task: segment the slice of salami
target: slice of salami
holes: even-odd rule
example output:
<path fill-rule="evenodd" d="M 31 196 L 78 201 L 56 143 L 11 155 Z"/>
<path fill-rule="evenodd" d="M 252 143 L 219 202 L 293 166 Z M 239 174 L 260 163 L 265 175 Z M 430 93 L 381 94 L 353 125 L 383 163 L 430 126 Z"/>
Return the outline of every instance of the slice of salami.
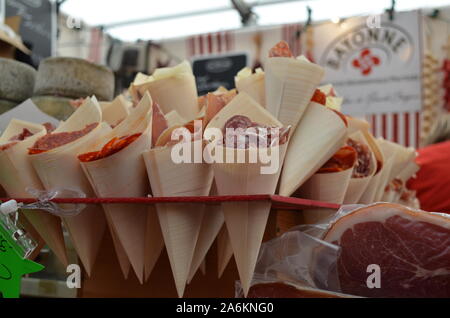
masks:
<path fill-rule="evenodd" d="M 287 140 L 289 136 L 290 127 L 272 127 L 254 122 L 252 122 L 250 118 L 241 115 L 237 115 L 230 118 L 224 125 L 224 144 L 228 147 L 232 147 L 242 149 L 246 149 L 250 147 L 270 147 L 279 144 L 284 144 Z"/>
<path fill-rule="evenodd" d="M 349 138 L 347 141 L 347 145 L 351 147 L 356 150 L 358 159 L 352 174 L 352 178 L 360 178 L 367 177 L 370 173 L 371 153 L 368 146 L 363 143 L 353 139 Z"/>
<path fill-rule="evenodd" d="M 29 137 L 33 135 L 33 133 L 28 130 L 29 129 L 23 128 L 22 132 L 12 137 L 8 140 L 10 142 L 0 146 L 0 151 L 3 151 L 8 149 L 15 145 L 20 141 L 22 141 Z"/>
<path fill-rule="evenodd" d="M 30 148 L 28 153 L 31 155 L 34 154 L 39 154 L 64 145 L 74 141 L 86 135 L 99 125 L 98 123 L 94 123 L 87 125 L 84 129 L 77 131 L 69 132 L 53 133 L 47 134 L 37 140 L 34 145 Z"/>
<path fill-rule="evenodd" d="M 14 142 L 10 142 L 6 144 L 4 144 L 0 146 L 0 151 L 2 151 L 6 150 L 10 148 L 19 142 L 17 141 L 12 141 Z"/>
<path fill-rule="evenodd" d="M 236 115 L 232 117 L 225 123 L 224 128 L 226 130 L 228 128 L 236 129 L 239 128 L 245 129 L 252 126 L 252 121 L 248 117 L 240 115 Z"/>
<path fill-rule="evenodd" d="M 22 132 L 17 135 L 14 136 L 9 139 L 9 141 L 22 141 L 29 137 L 33 135 L 33 133 L 28 130 L 29 129 L 23 128 Z"/>
<path fill-rule="evenodd" d="M 357 152 L 352 147 L 348 146 L 344 146 L 337 151 L 318 171 L 318 173 L 327 173 L 338 172 L 346 170 L 352 168 L 355 164 L 357 160 Z"/>
<path fill-rule="evenodd" d="M 139 133 L 128 136 L 124 136 L 119 138 L 115 137 L 105 144 L 101 150 L 93 152 L 89 152 L 84 154 L 79 155 L 78 158 L 81 162 L 89 162 L 94 161 L 105 158 L 114 154 L 125 148 L 133 142 L 142 135 L 142 133 Z"/>
<path fill-rule="evenodd" d="M 48 122 L 41 124 L 46 128 L 47 132 L 48 133 L 49 133 L 53 132 L 56 128 L 52 123 Z"/>
<path fill-rule="evenodd" d="M 325 106 L 326 104 L 326 97 L 325 93 L 324 93 L 318 89 L 316 89 L 311 99 L 312 102 L 315 102 Z"/>
<path fill-rule="evenodd" d="M 269 57 L 294 57 L 289 47 L 288 43 L 284 41 L 279 41 L 275 46 L 270 49 L 269 53 Z"/>

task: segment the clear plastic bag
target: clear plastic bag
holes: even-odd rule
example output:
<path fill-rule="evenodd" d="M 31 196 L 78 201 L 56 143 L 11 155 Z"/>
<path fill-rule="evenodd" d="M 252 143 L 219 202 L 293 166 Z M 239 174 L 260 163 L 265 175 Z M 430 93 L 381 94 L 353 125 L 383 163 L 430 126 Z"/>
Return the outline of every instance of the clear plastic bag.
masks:
<path fill-rule="evenodd" d="M 301 226 L 295 228 L 279 237 L 262 244 L 258 258 L 254 276 L 252 281 L 252 285 L 263 283 L 276 282 L 283 282 L 291 285 L 309 289 L 323 289 L 338 290 L 339 286 L 337 277 L 329 274 L 335 272 L 335 264 L 339 251 L 339 247 L 323 241 L 310 233 L 319 233 L 323 231 L 321 227 L 307 226 Z M 238 281 L 236 288 L 236 296 L 241 297 L 244 295 Z"/>
<path fill-rule="evenodd" d="M 77 190 L 67 189 L 53 189 L 49 191 L 35 190 L 37 189 L 27 188 L 27 192 L 38 200 L 34 203 L 22 205 L 19 207 L 22 209 L 35 209 L 44 210 L 57 216 L 64 217 L 68 217 L 77 215 L 87 206 L 84 204 L 57 204 L 51 201 L 52 199 L 57 198 L 84 198 L 86 197 L 85 193 Z"/>

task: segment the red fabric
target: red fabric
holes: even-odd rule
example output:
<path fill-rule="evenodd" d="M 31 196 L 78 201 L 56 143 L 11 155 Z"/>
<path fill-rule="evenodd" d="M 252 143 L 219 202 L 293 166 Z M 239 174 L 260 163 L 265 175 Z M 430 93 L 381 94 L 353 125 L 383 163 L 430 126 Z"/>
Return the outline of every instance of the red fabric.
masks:
<path fill-rule="evenodd" d="M 437 212 L 445 212 L 450 213 L 450 141 L 440 143 L 422 148 L 418 150 L 419 156 L 418 154 L 417 162 L 421 167 L 416 178 L 409 180 L 408 184 L 408 188 L 412 189 L 417 191 L 417 196 L 423 210 Z"/>

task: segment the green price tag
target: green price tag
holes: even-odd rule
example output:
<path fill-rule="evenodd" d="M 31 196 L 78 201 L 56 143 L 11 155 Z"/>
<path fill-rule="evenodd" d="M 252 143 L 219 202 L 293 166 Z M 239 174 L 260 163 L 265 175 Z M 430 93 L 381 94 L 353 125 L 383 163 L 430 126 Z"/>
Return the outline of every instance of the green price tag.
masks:
<path fill-rule="evenodd" d="M 18 298 L 20 294 L 21 279 L 23 275 L 40 271 L 45 267 L 28 259 L 24 259 L 21 253 L 23 250 L 12 237 L 10 233 L 5 228 L 4 229 L 0 221 L 0 291 L 4 298 Z"/>

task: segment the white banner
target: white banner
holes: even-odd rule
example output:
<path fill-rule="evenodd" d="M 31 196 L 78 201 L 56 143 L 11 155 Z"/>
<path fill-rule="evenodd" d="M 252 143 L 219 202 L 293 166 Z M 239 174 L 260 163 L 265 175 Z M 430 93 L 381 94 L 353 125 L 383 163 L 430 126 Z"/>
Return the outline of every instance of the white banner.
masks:
<path fill-rule="evenodd" d="M 416 111 L 421 109 L 421 17 L 418 11 L 396 13 L 392 21 L 385 15 L 351 18 L 337 24 L 329 22 L 318 26 L 314 28 L 315 48 L 314 55 L 318 63 L 326 68 L 326 75 L 324 82 L 333 84 L 339 94 L 344 97 L 343 113 L 359 116 L 373 114 Z"/>

